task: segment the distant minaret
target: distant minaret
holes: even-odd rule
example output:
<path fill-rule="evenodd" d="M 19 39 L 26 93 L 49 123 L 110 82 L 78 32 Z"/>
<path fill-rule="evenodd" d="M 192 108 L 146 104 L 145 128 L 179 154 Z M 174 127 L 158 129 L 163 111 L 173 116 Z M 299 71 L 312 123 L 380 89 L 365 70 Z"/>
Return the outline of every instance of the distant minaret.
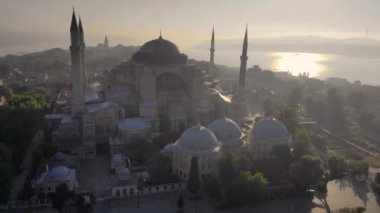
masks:
<path fill-rule="evenodd" d="M 215 44 L 214 28 L 213 26 L 211 41 L 210 56 L 210 63 L 211 65 L 215 65 L 214 60 Z"/>
<path fill-rule="evenodd" d="M 83 86 L 84 91 L 88 83 L 88 79 L 85 62 L 85 50 L 86 48 L 84 40 L 84 33 L 82 23 L 80 17 L 79 18 L 79 39 L 80 45 L 79 43 L 80 49 L 80 58 L 81 70 L 81 74 Z"/>
<path fill-rule="evenodd" d="M 105 48 L 109 48 L 109 45 L 107 36 L 105 36 L 104 45 Z"/>
<path fill-rule="evenodd" d="M 244 41 L 243 44 L 243 48 L 241 58 L 240 72 L 239 79 L 239 94 L 240 98 L 244 98 L 245 85 L 246 75 L 247 62 L 248 58 L 247 54 L 248 42 L 247 35 L 248 37 L 247 28 L 246 26 Z"/>
<path fill-rule="evenodd" d="M 80 42 L 77 22 L 75 14 L 75 12 L 73 11 L 70 30 L 71 38 L 71 44 L 70 48 L 71 54 L 71 69 L 70 78 L 72 90 L 71 111 L 71 115 L 73 116 L 77 114 L 84 106 L 84 100 L 82 80 L 81 72 L 80 55 Z"/>

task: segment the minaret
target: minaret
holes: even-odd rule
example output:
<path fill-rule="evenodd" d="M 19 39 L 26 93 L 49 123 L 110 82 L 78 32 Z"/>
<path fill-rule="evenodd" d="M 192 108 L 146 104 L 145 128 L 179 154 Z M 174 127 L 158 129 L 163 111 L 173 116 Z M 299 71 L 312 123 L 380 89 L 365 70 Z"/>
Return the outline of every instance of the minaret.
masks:
<path fill-rule="evenodd" d="M 85 62 L 85 50 L 84 33 L 82 23 L 80 17 L 79 18 L 79 30 L 80 54 L 81 73 L 81 76 L 83 85 L 83 89 L 84 91 L 88 83 L 88 79 Z"/>
<path fill-rule="evenodd" d="M 84 107 L 84 104 L 83 89 L 81 72 L 80 59 L 80 44 L 78 28 L 75 12 L 73 11 L 70 30 L 71 38 L 71 44 L 70 48 L 71 54 L 71 68 L 70 79 L 72 91 L 71 110 L 71 115 L 74 116 Z"/>
<path fill-rule="evenodd" d="M 213 26 L 212 33 L 211 41 L 210 56 L 210 63 L 211 65 L 215 65 L 214 60 L 215 44 L 214 28 Z"/>
<path fill-rule="evenodd" d="M 247 32 L 247 27 L 246 27 L 244 40 L 243 44 L 243 48 L 241 58 L 240 56 L 241 62 L 240 68 L 239 83 L 239 94 L 240 98 L 244 98 L 245 85 L 246 77 L 247 59 L 248 61 L 247 52 L 248 45 Z"/>
<path fill-rule="evenodd" d="M 107 36 L 105 36 L 104 45 L 105 48 L 109 48 L 109 45 Z"/>

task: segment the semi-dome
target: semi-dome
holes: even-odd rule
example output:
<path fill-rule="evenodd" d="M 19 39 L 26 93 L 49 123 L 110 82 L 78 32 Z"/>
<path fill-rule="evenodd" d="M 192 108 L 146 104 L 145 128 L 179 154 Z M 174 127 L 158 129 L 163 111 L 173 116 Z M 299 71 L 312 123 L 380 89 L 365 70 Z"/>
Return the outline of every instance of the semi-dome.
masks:
<path fill-rule="evenodd" d="M 250 135 L 253 140 L 257 139 L 266 140 L 277 140 L 286 139 L 290 136 L 288 131 L 285 125 L 281 122 L 274 118 L 265 118 L 260 120 L 254 125 L 254 126 L 250 133 Z"/>
<path fill-rule="evenodd" d="M 176 44 L 172 43 L 172 42 L 162 38 L 161 34 L 158 39 L 155 39 L 147 42 L 140 47 L 139 51 L 135 53 L 132 57 L 132 61 L 137 62 L 149 64 L 162 65 L 169 65 L 184 64 L 187 60 L 187 55 L 181 54 Z"/>
<path fill-rule="evenodd" d="M 147 42 L 142 46 L 141 47 L 138 52 L 142 53 L 146 53 L 162 55 L 176 55 L 180 54 L 180 52 L 177 46 L 173 43 L 169 41 L 162 38 L 162 36 L 161 36 L 157 39 L 155 39 Z"/>
<path fill-rule="evenodd" d="M 220 144 L 214 133 L 207 128 L 199 125 L 192 127 L 183 132 L 183 133 L 178 140 L 174 145 L 180 148 L 193 152 L 212 151 L 216 151 L 220 149 Z"/>
<path fill-rule="evenodd" d="M 232 120 L 226 117 L 222 117 L 213 121 L 208 127 L 216 136 L 220 141 L 231 140 L 240 139 L 241 135 L 241 131 L 239 126 Z"/>

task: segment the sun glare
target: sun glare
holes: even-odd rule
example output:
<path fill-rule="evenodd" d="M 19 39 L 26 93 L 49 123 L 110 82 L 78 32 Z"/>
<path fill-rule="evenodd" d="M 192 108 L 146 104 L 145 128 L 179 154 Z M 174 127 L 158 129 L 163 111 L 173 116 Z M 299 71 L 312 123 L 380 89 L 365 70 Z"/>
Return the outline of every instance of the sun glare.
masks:
<path fill-rule="evenodd" d="M 323 55 L 319 54 L 305 53 L 283 52 L 273 53 L 276 58 L 273 63 L 274 68 L 278 71 L 288 71 L 295 75 L 303 74 L 304 73 L 308 73 L 310 77 L 316 77 L 321 76 L 325 69 L 325 68 L 320 62 L 327 60 Z"/>

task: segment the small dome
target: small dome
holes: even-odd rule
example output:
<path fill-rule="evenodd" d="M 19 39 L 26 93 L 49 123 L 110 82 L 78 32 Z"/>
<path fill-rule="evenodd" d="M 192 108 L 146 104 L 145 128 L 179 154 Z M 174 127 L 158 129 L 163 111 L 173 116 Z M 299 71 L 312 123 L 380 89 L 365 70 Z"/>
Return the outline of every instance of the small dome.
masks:
<path fill-rule="evenodd" d="M 141 47 L 138 52 L 143 53 L 147 53 L 161 55 L 176 55 L 180 54 L 180 52 L 177 46 L 173 43 L 169 41 L 164 39 L 161 36 L 157 39 L 155 39 L 147 42 L 142 46 Z"/>
<path fill-rule="evenodd" d="M 142 119 L 136 118 L 128 118 L 118 122 L 118 128 L 122 130 L 131 131 L 145 131 L 150 130 L 151 127 L 149 123 L 146 121 Z"/>
<path fill-rule="evenodd" d="M 129 176 L 131 174 L 129 169 L 125 167 L 124 167 L 122 168 L 121 168 L 117 171 L 118 175 L 123 176 Z"/>
<path fill-rule="evenodd" d="M 125 165 L 125 159 L 123 155 L 121 154 L 115 154 L 112 156 L 111 163 L 113 165 Z"/>
<path fill-rule="evenodd" d="M 64 166 L 58 166 L 53 168 L 49 171 L 48 172 L 47 177 L 50 179 L 60 180 L 62 181 L 68 179 L 69 175 L 70 177 L 71 169 L 68 168 Z"/>
<path fill-rule="evenodd" d="M 174 145 L 179 147 L 193 152 L 206 151 L 213 151 L 220 148 L 220 144 L 221 145 L 216 137 L 213 132 L 212 132 L 207 128 L 199 125 L 190 128 L 185 131 Z"/>
<path fill-rule="evenodd" d="M 273 140 L 288 139 L 290 135 L 285 125 L 281 122 L 274 118 L 265 118 L 260 120 L 255 124 L 250 133 L 250 135 L 253 140 L 257 139 L 268 140 Z"/>
<path fill-rule="evenodd" d="M 214 120 L 208 127 L 216 136 L 220 141 L 239 139 L 240 139 L 241 135 L 241 131 L 239 126 L 232 120 L 228 118 L 225 117 Z"/>
<path fill-rule="evenodd" d="M 169 153 L 173 151 L 173 144 L 168 144 L 164 146 L 163 151 L 164 152 Z"/>

